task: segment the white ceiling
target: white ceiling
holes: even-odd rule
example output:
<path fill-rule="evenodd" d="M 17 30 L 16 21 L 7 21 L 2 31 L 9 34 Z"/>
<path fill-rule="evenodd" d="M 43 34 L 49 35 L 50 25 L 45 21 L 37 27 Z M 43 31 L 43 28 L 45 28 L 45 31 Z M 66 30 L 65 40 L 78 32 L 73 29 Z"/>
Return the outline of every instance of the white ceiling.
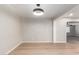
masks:
<path fill-rule="evenodd" d="M 68 12 L 68 14 L 67 14 L 63 17 L 74 19 L 79 19 L 79 5 L 77 5 L 77 6 L 73 8 L 73 9 Z M 72 14 L 72 16 L 69 16 L 69 14 Z"/>
<path fill-rule="evenodd" d="M 5 4 L 7 5 L 3 4 L 5 5 L 0 5 L 0 10 L 2 10 L 11 14 L 14 15 L 26 18 L 30 18 L 41 17 L 47 17 L 45 18 L 49 17 L 56 18 L 62 15 L 70 10 L 77 5 L 74 4 L 42 4 L 41 3 L 40 8 L 44 9 L 45 12 L 44 15 L 40 16 L 37 16 L 33 15 L 33 9 L 37 7 L 36 6 L 35 4 Z"/>

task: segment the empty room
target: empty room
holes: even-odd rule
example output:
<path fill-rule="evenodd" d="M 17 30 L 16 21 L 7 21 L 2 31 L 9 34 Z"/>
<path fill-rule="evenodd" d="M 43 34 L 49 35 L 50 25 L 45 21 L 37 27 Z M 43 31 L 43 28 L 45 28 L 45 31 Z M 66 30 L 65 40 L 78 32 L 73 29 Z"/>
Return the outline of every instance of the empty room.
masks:
<path fill-rule="evenodd" d="M 79 5 L 77 4 L 0 4 L 0 55 L 58 55 L 79 54 Z"/>

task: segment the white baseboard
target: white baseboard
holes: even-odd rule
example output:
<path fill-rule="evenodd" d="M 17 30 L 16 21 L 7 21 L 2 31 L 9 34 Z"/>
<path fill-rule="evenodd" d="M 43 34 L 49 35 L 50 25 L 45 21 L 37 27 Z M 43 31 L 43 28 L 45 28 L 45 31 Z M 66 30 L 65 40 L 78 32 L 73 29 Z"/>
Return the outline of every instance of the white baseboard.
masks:
<path fill-rule="evenodd" d="M 53 43 L 53 41 L 22 41 L 22 43 Z"/>
<path fill-rule="evenodd" d="M 22 43 L 68 43 L 65 41 L 22 41 Z"/>
<path fill-rule="evenodd" d="M 19 43 L 6 53 L 7 55 L 11 52 L 17 47 L 21 44 L 23 43 L 21 42 L 19 42 Z"/>

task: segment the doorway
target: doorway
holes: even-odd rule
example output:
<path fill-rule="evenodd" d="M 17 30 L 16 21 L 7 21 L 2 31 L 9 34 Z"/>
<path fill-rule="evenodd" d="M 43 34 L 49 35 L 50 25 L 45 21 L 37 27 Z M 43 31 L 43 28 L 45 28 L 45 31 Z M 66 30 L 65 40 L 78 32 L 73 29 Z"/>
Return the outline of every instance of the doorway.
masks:
<path fill-rule="evenodd" d="M 79 22 L 77 21 L 70 21 L 68 22 L 67 23 L 67 42 L 70 43 L 79 43 Z"/>

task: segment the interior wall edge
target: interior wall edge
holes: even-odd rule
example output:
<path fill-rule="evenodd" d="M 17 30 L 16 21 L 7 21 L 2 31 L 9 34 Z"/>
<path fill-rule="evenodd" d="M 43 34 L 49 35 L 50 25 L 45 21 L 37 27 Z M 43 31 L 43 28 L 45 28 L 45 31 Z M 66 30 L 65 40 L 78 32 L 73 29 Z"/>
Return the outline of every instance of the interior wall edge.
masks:
<path fill-rule="evenodd" d="M 22 41 L 19 42 L 15 45 L 17 46 L 15 46 L 6 53 L 7 55 L 15 49 L 20 45 L 22 44 Z"/>

